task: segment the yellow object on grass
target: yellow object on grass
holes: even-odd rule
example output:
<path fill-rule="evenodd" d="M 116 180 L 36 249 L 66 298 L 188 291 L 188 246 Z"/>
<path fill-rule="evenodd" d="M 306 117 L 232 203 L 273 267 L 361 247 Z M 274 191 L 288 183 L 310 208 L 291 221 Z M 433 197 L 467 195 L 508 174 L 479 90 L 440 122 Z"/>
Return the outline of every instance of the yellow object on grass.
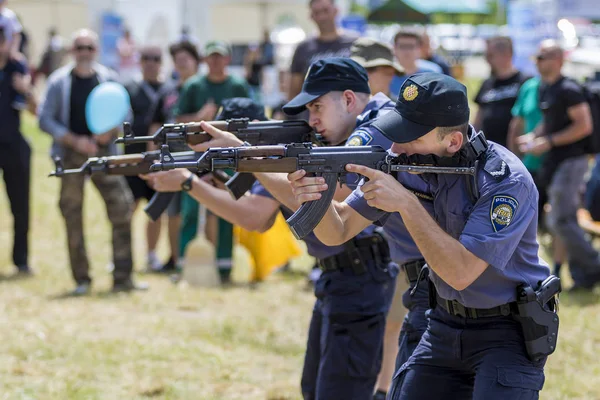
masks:
<path fill-rule="evenodd" d="M 251 281 L 261 281 L 268 277 L 275 269 L 287 263 L 293 258 L 300 256 L 302 253 L 301 249 L 291 232 L 282 214 L 279 213 L 273 225 L 268 231 L 261 233 L 248 231 L 238 226 L 234 226 L 234 235 L 236 242 L 245 247 L 251 255 L 252 270 L 253 272 Z"/>

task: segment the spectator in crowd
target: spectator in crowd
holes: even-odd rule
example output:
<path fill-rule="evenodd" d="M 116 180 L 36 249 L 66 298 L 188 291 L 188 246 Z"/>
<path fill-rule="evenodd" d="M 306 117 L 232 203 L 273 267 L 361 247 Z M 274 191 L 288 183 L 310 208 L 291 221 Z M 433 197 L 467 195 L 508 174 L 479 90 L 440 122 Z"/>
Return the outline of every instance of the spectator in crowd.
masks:
<path fill-rule="evenodd" d="M 353 44 L 351 48 L 351 58 L 365 68 L 367 72 L 372 96 L 378 93 L 382 93 L 391 98 L 389 91 L 391 82 L 394 76 L 404 76 L 404 69 L 395 61 L 392 48 L 388 45 L 368 38 L 359 38 Z"/>
<path fill-rule="evenodd" d="M 263 65 L 273 65 L 275 62 L 275 49 L 270 37 L 270 33 L 267 29 L 263 33 L 263 39 L 260 45 L 260 50 L 262 55 Z"/>
<path fill-rule="evenodd" d="M 98 45 L 98 35 L 90 30 L 85 29 L 76 32 L 73 37 L 72 47 L 75 63 L 58 69 L 49 77 L 44 100 L 40 103 L 39 120 L 40 129 L 53 136 L 52 157 L 61 157 L 65 168 L 78 168 L 91 156 L 115 155 L 117 149 L 113 143 L 117 129 L 112 130 L 100 135 L 91 135 L 85 116 L 85 104 L 90 93 L 98 84 L 111 80 L 116 80 L 116 76 L 107 68 L 95 62 Z M 115 175 L 95 174 L 90 178 L 104 199 L 109 220 L 112 224 L 113 270 L 113 291 L 127 291 L 135 289 L 145 289 L 146 285 L 135 285 L 132 280 L 133 266 L 131 236 L 132 195 L 124 177 Z M 82 212 L 85 176 L 77 174 L 62 177 L 59 205 L 66 224 L 68 248 L 72 273 L 77 286 L 72 295 L 84 295 L 89 293 L 92 280 L 89 274 L 89 264 L 85 246 L 85 237 L 83 229 Z"/>
<path fill-rule="evenodd" d="M 479 105 L 474 124 L 476 130 L 483 130 L 487 139 L 495 142 L 503 146 L 507 146 L 507 141 L 509 126 L 512 117 L 511 110 L 515 103 L 520 87 L 529 78 L 515 68 L 512 61 L 513 55 L 513 49 L 512 40 L 508 37 L 499 36 L 488 39 L 486 45 L 486 60 L 491 68 L 491 76 L 483 82 L 474 100 Z"/>
<path fill-rule="evenodd" d="M 24 98 L 32 98 L 30 81 L 29 76 L 24 73 L 24 67 L 21 62 L 11 59 L 11 50 L 9 37 L 7 37 L 4 29 L 0 25 L 0 121 L 0 165 L 13 217 L 13 250 L 12 254 L 13 262 L 19 274 L 30 274 L 31 270 L 29 265 L 28 254 L 29 211 L 30 188 L 31 150 L 28 143 L 20 132 L 20 112 L 12 106 L 15 97 L 19 95 Z"/>
<path fill-rule="evenodd" d="M 199 65 L 201 61 L 201 57 L 195 45 L 191 42 L 178 42 L 170 46 L 169 50 L 178 78 L 177 82 L 171 82 L 168 90 L 163 90 L 154 111 L 153 119 L 151 129 L 152 132 L 156 131 L 160 126 L 166 123 L 175 123 L 175 117 L 174 110 L 183 86 L 188 80 L 196 75 Z M 181 224 L 180 210 L 181 208 L 181 193 L 177 192 L 167 210 L 169 238 L 171 254 L 167 262 L 160 268 L 159 272 L 169 273 L 174 271 L 178 265 L 179 257 L 179 239 Z M 170 143 L 171 151 L 182 151 L 189 150 L 188 146 L 184 144 Z"/>
<path fill-rule="evenodd" d="M 524 134 L 532 132 L 542 123 L 543 117 L 542 111 L 539 107 L 539 90 L 541 81 L 539 77 L 533 77 L 525 82 L 520 88 L 518 92 L 517 98 L 511 111 L 512 117 L 509 127 L 507 142 L 507 148 L 517 155 L 520 155 L 517 138 Z M 522 158 L 523 163 L 533 177 L 539 192 L 539 208 L 538 223 L 543 223 L 543 213 L 544 205 L 547 201 L 546 188 L 541 187 L 538 176 L 538 172 L 544 155 L 524 154 Z"/>
<path fill-rule="evenodd" d="M 590 213 L 591 216 L 594 221 L 600 221 L 600 155 L 595 156 L 595 164 L 591 172 L 590 178 L 587 183 L 586 190 L 585 199 L 586 207 Z"/>
<path fill-rule="evenodd" d="M 249 86 L 250 96 L 255 102 L 260 103 L 262 102 L 261 98 L 261 94 L 263 78 L 263 74 L 264 62 L 260 47 L 256 44 L 250 44 L 247 51 L 244 56 L 244 63 L 246 80 Z"/>
<path fill-rule="evenodd" d="M 231 46 L 221 41 L 213 41 L 206 44 L 204 53 L 208 71 L 207 75 L 198 75 L 188 80 L 181 91 L 175 113 L 177 122 L 188 122 L 214 119 L 223 100 L 235 97 L 250 97 L 247 83 L 242 79 L 229 74 L 227 68 L 230 62 Z M 233 225 L 219 218 L 216 231 L 210 228 L 215 223 L 207 219 L 207 237 L 215 242 L 219 268 L 223 282 L 228 282 L 230 276 L 233 245 Z M 197 231 L 198 211 L 198 204 L 186 193 L 182 193 L 181 213 L 182 217 L 182 229 L 180 239 L 180 254 L 184 254 L 186 246 L 195 236 Z"/>
<path fill-rule="evenodd" d="M 139 55 L 136 43 L 129 29 L 125 29 L 123 32 L 123 36 L 118 39 L 117 44 L 117 50 L 119 57 L 119 62 L 118 69 L 120 81 L 127 83 L 136 78 L 139 72 Z"/>
<path fill-rule="evenodd" d="M 450 66 L 446 60 L 441 56 L 433 51 L 430 38 L 426 31 L 424 31 L 421 36 L 421 51 L 423 60 L 431 62 L 438 65 L 441 69 L 444 74 L 451 76 L 451 70 Z"/>
<path fill-rule="evenodd" d="M 407 77 L 413 74 L 423 72 L 443 72 L 437 64 L 421 59 L 422 33 L 414 29 L 403 28 L 394 36 L 394 50 L 395 56 L 398 62 L 403 68 L 405 72 L 405 76 L 395 76 L 390 86 L 390 93 L 395 98 L 397 97 L 401 87 Z"/>
<path fill-rule="evenodd" d="M 572 290 L 590 289 L 600 282 L 600 255 L 592 246 L 577 221 L 577 211 L 581 204 L 581 192 L 588 167 L 588 157 L 585 153 L 584 139 L 592 133 L 592 119 L 590 109 L 580 85 L 562 75 L 564 56 L 563 50 L 554 40 L 546 40 L 541 43 L 537 57 L 537 67 L 542 80 L 539 97 L 540 107 L 543 113 L 543 122 L 535 132 L 519 137 L 520 150 L 524 153 L 539 155 L 546 153 L 540 170 L 542 184 L 547 185 L 548 197 L 551 209 L 547 217 L 547 228 L 562 240 L 567 250 L 570 270 L 574 283 Z"/>
<path fill-rule="evenodd" d="M 519 90 L 517 99 L 511 111 L 513 116 L 509 126 L 508 141 L 508 148 L 515 154 L 520 155 L 517 138 L 526 133 L 534 132 L 543 121 L 543 115 L 539 103 L 539 90 L 541 82 L 540 77 L 535 77 L 526 81 Z M 533 178 L 539 193 L 538 206 L 538 229 L 545 230 L 545 205 L 548 201 L 547 188 L 540 178 L 540 168 L 543 161 L 543 155 L 535 155 L 530 153 L 523 155 L 522 159 L 523 163 L 531 174 Z M 559 237 L 555 236 L 552 243 L 553 251 L 553 259 L 555 267 L 554 273 L 558 276 L 560 268 L 566 258 L 566 250 Z"/>
<path fill-rule="evenodd" d="M 54 26 L 48 30 L 48 41 L 47 43 L 39 65 L 36 71 L 36 75 L 41 74 L 46 78 L 62 65 L 64 57 L 66 54 L 62 39 Z"/>
<path fill-rule="evenodd" d="M 140 52 L 142 78 L 130 82 L 126 87 L 130 98 L 133 117 L 132 130 L 136 136 L 145 136 L 150 134 L 150 128 L 155 108 L 163 92 L 168 90 L 165 83 L 161 80 L 160 76 L 162 61 L 162 52 L 159 46 L 144 46 Z M 156 271 L 163 267 L 156 254 L 156 247 L 160 236 L 161 220 L 153 221 L 148 218 L 146 228 L 147 254 L 147 271 Z M 136 176 L 127 176 L 126 178 L 135 202 L 134 211 L 142 199 L 150 201 L 155 192 L 146 181 Z M 154 143 L 139 143 L 125 146 L 125 154 L 133 154 L 156 149 Z"/>
<path fill-rule="evenodd" d="M 310 38 L 300 43 L 297 47 L 293 56 L 290 70 L 291 74 L 288 95 L 288 99 L 294 98 L 301 90 L 303 82 L 309 66 L 316 60 L 331 57 L 348 57 L 350 54 L 350 48 L 353 42 L 358 37 L 343 33 L 336 27 L 336 18 L 338 14 L 338 9 L 334 0 L 310 0 L 309 3 L 311 18 L 316 25 L 319 32 L 318 36 Z"/>
<path fill-rule="evenodd" d="M 23 61 L 24 55 L 20 52 L 22 37 L 21 33 L 23 28 L 16 15 L 13 11 L 6 7 L 7 0 L 0 0 L 0 27 L 4 29 L 4 34 L 5 40 L 7 40 L 10 47 L 11 58 Z"/>

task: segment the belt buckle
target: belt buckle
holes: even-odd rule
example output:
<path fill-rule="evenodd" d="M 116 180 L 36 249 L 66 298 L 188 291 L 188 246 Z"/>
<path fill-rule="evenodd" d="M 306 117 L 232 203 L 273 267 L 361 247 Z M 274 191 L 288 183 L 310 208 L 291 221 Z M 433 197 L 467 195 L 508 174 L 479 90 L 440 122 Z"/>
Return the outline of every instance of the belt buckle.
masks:
<path fill-rule="evenodd" d="M 453 300 L 449 302 L 450 306 L 454 315 L 464 317 L 462 318 L 467 318 L 467 316 L 466 307 L 465 307 L 457 301 Z"/>

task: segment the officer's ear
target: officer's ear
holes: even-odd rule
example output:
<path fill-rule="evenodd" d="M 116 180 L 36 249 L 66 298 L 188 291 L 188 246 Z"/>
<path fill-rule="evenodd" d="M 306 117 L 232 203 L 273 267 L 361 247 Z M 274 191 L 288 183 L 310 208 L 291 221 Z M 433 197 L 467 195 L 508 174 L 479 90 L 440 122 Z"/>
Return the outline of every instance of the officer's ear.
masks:
<path fill-rule="evenodd" d="M 357 96 L 355 92 L 351 90 L 345 90 L 342 94 L 342 99 L 343 103 L 348 111 L 351 111 L 357 104 Z"/>
<path fill-rule="evenodd" d="M 456 128 L 438 127 L 437 132 L 438 140 L 444 143 L 443 144 L 447 153 L 449 154 L 453 154 L 457 152 L 462 148 L 464 141 L 464 136 L 462 132 Z"/>

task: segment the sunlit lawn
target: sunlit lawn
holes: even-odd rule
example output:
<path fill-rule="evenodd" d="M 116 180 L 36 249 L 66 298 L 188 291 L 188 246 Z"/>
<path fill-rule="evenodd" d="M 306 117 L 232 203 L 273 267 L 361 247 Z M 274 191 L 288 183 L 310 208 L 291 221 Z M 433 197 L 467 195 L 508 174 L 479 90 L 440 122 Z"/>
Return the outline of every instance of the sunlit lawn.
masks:
<path fill-rule="evenodd" d="M 58 179 L 46 177 L 52 167 L 48 154 L 50 139 L 36 129 L 34 120 L 27 117 L 24 131 L 34 147 L 34 159 L 31 244 L 31 264 L 39 272 L 35 278 L 17 281 L 5 279 L 0 282 L 0 399 L 273 399 L 300 399 L 299 384 L 307 327 L 313 300 L 312 294 L 303 290 L 304 281 L 276 276 L 254 292 L 245 288 L 202 290 L 175 286 L 163 277 L 136 275 L 137 279 L 148 281 L 152 285 L 149 292 L 114 296 L 107 293 L 112 282 L 106 268 L 111 256 L 108 225 L 103 204 L 95 190 L 90 187 L 86 190 L 85 220 L 86 239 L 95 281 L 93 295 L 87 298 L 61 299 L 56 297 L 73 287 L 68 264 L 64 226 L 58 208 Z M 600 399 L 600 294 L 562 295 L 559 347 L 548 363 L 542 399 Z M 12 273 L 11 259 L 12 221 L 6 196 L 0 196 L 0 272 L 7 276 Z M 134 220 L 136 268 L 139 272 L 144 268 L 144 213 L 139 213 Z M 241 269 L 236 272 L 240 276 L 248 272 Z M 161 256 L 167 257 L 164 245 Z"/>

